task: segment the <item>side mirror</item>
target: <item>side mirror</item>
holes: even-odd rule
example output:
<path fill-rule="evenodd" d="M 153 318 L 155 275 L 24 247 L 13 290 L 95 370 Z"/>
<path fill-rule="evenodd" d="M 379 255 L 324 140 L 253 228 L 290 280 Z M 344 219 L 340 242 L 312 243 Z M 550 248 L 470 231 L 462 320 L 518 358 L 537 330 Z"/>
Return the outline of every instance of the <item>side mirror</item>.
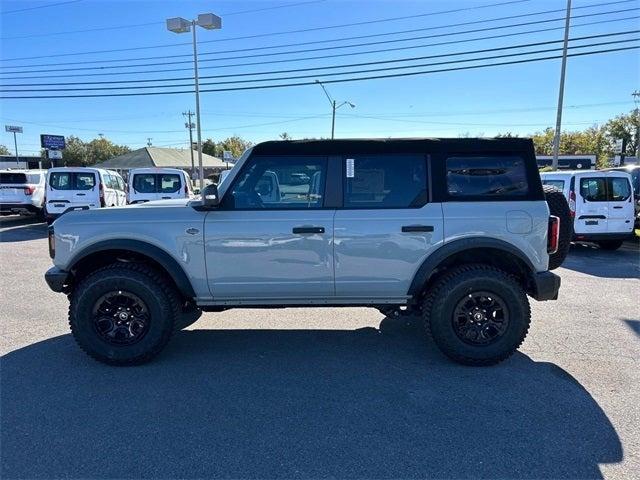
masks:
<path fill-rule="evenodd" d="M 217 184 L 209 184 L 203 189 L 202 194 L 202 198 L 203 206 L 209 208 L 216 208 L 220 203 L 220 198 L 218 193 Z"/>

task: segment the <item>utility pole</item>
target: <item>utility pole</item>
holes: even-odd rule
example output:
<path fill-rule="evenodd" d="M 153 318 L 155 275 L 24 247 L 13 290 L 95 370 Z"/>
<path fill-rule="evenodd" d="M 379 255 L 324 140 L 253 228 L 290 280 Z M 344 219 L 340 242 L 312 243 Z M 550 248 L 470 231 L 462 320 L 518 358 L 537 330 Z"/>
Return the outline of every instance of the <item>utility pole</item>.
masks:
<path fill-rule="evenodd" d="M 336 110 L 345 105 L 349 105 L 351 108 L 355 108 L 355 104 L 348 101 L 344 101 L 337 105 L 335 100 L 331 97 L 324 85 L 318 80 L 315 80 L 315 83 L 319 84 L 322 88 L 330 103 L 332 107 L 332 118 L 331 137 L 332 141 L 334 139 L 335 127 L 335 120 Z"/>
<path fill-rule="evenodd" d="M 636 125 L 636 133 L 635 137 L 636 143 L 636 149 L 635 156 L 636 154 L 636 159 L 640 159 L 640 91 L 637 90 L 632 93 L 636 107 L 635 109 Z"/>
<path fill-rule="evenodd" d="M 194 113 L 189 110 L 186 112 L 182 112 L 183 116 L 187 117 L 187 121 L 184 126 L 189 130 L 189 147 L 191 159 L 191 175 L 193 179 L 195 168 L 194 160 L 193 141 L 193 129 L 195 128 L 195 124 L 191 120 Z"/>
<path fill-rule="evenodd" d="M 558 103 L 556 125 L 553 147 L 552 170 L 555 171 L 558 167 L 558 158 L 561 134 L 561 127 L 563 103 L 564 90 L 568 43 L 569 37 L 571 6 L 571 0 L 567 0 L 567 4 L 565 20 L 563 51 L 561 69 Z"/>

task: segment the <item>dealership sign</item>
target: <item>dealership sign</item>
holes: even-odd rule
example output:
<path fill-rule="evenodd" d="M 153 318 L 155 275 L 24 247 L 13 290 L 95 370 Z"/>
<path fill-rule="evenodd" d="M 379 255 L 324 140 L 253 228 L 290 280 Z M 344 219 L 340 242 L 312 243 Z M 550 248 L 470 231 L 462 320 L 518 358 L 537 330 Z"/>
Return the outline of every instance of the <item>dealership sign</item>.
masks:
<path fill-rule="evenodd" d="M 23 133 L 23 128 L 20 126 L 5 125 L 5 130 L 6 132 L 15 133 Z"/>
<path fill-rule="evenodd" d="M 40 134 L 41 142 L 41 147 L 47 149 L 60 150 L 65 148 L 65 136 L 56 135 Z"/>

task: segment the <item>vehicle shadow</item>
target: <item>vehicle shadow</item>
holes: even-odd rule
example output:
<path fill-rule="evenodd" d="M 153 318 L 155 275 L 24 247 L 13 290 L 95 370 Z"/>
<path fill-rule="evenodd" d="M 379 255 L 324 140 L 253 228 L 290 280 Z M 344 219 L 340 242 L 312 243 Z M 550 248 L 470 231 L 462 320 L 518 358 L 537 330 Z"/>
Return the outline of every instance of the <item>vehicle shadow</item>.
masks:
<path fill-rule="evenodd" d="M 449 362 L 421 337 L 421 329 L 414 320 L 386 318 L 378 329 L 338 330 L 192 330 L 178 333 L 162 356 L 150 364 L 133 368 L 113 368 L 94 362 L 79 351 L 68 334 L 8 353 L 1 359 L 2 471 L 5 478 L 73 477 L 78 478 L 257 478 L 296 477 L 383 478 L 468 477 L 602 478 L 598 464 L 622 461 L 622 444 L 606 415 L 589 393 L 568 373 L 552 363 L 536 362 L 520 352 L 496 368 L 469 368 Z"/>
<path fill-rule="evenodd" d="M 27 241 L 46 238 L 47 234 L 47 225 L 43 222 L 35 217 L 4 217 L 0 223 L 0 243 Z"/>
<path fill-rule="evenodd" d="M 613 251 L 602 250 L 596 244 L 580 243 L 572 243 L 569 253 L 561 267 L 594 276 L 609 278 L 640 278 L 640 249 L 636 242 L 626 242 L 619 250 Z"/>
<path fill-rule="evenodd" d="M 640 320 L 636 319 L 622 319 L 625 324 L 639 337 L 640 337 Z"/>

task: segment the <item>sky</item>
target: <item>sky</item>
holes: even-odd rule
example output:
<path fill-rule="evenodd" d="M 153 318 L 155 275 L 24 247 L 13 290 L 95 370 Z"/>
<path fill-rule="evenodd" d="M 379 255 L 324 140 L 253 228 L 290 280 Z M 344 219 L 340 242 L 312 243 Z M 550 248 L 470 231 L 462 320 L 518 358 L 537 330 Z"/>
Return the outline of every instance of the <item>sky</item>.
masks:
<path fill-rule="evenodd" d="M 20 154 L 39 154 L 39 134 L 75 135 L 87 141 L 100 135 L 135 149 L 147 145 L 187 148 L 188 136 L 182 111 L 195 110 L 191 35 L 168 32 L 164 19 L 179 16 L 190 19 L 209 12 L 222 16 L 222 30 L 197 29 L 200 71 L 201 81 L 201 90 L 300 82 L 311 84 L 279 88 L 200 93 L 202 137 L 219 140 L 236 134 L 254 142 L 275 139 L 284 131 L 294 138 L 331 136 L 331 104 L 319 85 L 312 82 L 358 77 L 409 73 L 559 55 L 560 51 L 446 64 L 442 62 L 561 48 L 562 42 L 472 54 L 458 53 L 534 43 L 560 41 L 563 37 L 565 0 L 388 0 L 380 1 L 302 0 L 220 1 L 0 0 L 1 97 L 28 95 L 102 94 L 132 92 L 187 91 L 182 94 L 96 98 L 0 99 L 1 124 L 22 126 L 25 133 L 17 135 Z M 350 101 L 336 111 L 336 138 L 489 136 L 508 131 L 522 136 L 555 125 L 561 60 L 555 60 L 339 83 L 324 84 L 337 103 Z M 632 91 L 640 89 L 640 49 L 572 57 L 567 62 L 563 118 L 564 130 L 579 130 L 634 109 Z M 570 38 L 626 32 L 619 35 L 571 41 L 572 46 L 640 39 L 640 0 L 573 0 Z M 93 90 L 73 92 L 15 93 L 10 90 L 124 87 L 145 85 L 155 87 L 136 90 Z M 570 50 L 570 53 L 639 46 L 638 40 Z M 86 83 L 169 78 L 185 79 L 160 83 Z M 13 136 L 2 128 L 0 142 L 13 151 Z M 280 78 L 304 75 L 304 79 L 245 82 L 259 78 Z M 8 85 L 72 83 L 77 85 L 13 86 Z M 373 62 L 385 63 L 326 69 L 330 67 Z M 395 67 L 379 72 L 344 73 Z M 432 57 L 412 61 L 392 62 L 413 57 Z M 257 72 L 275 72 L 260 77 L 246 75 Z M 305 68 L 310 70 L 288 73 L 278 72 Z M 168 83 L 185 86 L 157 88 Z M 491 39 L 480 37 L 510 35 Z M 397 66 L 422 65 L 401 69 Z"/>

